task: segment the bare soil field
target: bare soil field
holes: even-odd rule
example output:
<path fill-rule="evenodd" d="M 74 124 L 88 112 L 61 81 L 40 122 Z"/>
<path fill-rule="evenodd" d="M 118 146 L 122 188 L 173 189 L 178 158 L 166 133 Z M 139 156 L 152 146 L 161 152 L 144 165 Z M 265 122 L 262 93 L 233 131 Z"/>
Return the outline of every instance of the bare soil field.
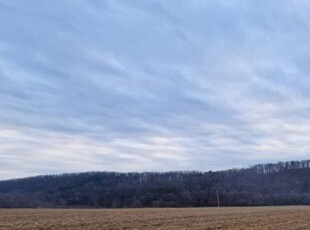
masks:
<path fill-rule="evenodd" d="M 253 229 L 273 229 L 277 230 L 292 229 L 297 229 L 310 230 L 310 207 L 304 206 L 294 206 L 289 207 L 272 207 L 204 208 L 186 208 L 172 209 L 168 208 L 158 209 L 94 209 L 90 210 L 82 209 L 0 209 L 0 229 L 4 230 L 27 229 L 31 230 L 38 229 L 43 230 L 47 229 L 56 230 L 68 230 L 115 229 L 236 229 L 240 230 Z"/>

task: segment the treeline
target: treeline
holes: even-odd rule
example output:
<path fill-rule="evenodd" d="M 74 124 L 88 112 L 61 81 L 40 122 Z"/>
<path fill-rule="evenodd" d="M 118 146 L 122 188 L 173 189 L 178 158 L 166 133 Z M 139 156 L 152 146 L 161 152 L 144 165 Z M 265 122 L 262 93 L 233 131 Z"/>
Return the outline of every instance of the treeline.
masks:
<path fill-rule="evenodd" d="M 115 208 L 158 207 L 193 207 L 218 206 L 217 193 L 221 206 L 280 205 L 310 205 L 310 160 L 304 161 L 280 162 L 276 164 L 262 164 L 243 169 L 235 169 L 213 172 L 198 172 L 194 171 L 188 172 L 173 172 L 159 173 L 155 172 L 135 173 L 93 172 L 74 174 L 68 174 L 48 176 L 41 176 L 14 180 L 0 181 L 0 208 L 72 207 Z"/>

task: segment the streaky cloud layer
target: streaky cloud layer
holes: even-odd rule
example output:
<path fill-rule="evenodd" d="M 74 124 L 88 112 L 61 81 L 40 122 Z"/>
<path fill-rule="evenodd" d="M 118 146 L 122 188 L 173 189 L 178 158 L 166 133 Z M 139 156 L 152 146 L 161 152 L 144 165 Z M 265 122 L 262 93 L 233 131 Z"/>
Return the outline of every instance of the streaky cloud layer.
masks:
<path fill-rule="evenodd" d="M 68 0 L 38 1 L 0 0 L 0 179 L 55 173 L 87 171 L 156 171 L 179 170 L 214 170 L 244 166 L 272 161 L 298 160 L 309 158 L 310 118 L 310 70 L 309 66 L 310 30 L 310 2 L 281 0 L 277 4 L 264 1 L 227 1 L 223 0 L 193 1 L 126 1 Z"/>

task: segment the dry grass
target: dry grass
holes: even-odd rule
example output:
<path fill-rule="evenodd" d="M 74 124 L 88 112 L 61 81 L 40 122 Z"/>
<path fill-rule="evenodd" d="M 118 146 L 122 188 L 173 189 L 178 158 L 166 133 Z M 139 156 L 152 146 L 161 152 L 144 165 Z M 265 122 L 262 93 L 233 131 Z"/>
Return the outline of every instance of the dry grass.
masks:
<path fill-rule="evenodd" d="M 292 229 L 299 229 L 310 230 L 310 207 L 300 206 L 296 207 L 270 207 L 226 208 L 195 208 L 173 209 L 131 209 L 109 210 L 105 209 L 89 210 L 75 210 L 31 209 L 21 210 L 23 209 L 10 210 L 6 209 L 0 210 L 0 230 L 27 229 L 31 230 L 38 229 L 42 230 L 49 229 L 56 230 L 60 229 L 67 230 L 110 229 L 241 229 L 273 229 L 277 230 Z"/>

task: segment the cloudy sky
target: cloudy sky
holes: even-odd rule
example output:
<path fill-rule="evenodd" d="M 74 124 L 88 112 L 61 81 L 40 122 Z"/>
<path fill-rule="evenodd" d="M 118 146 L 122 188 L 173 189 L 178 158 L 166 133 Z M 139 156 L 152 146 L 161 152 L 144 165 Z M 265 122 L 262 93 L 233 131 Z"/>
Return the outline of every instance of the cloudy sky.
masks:
<path fill-rule="evenodd" d="M 253 165 L 259 163 L 309 159 L 310 143 L 310 2 L 306 0 L 293 1 L 287 0 L 271 1 L 196 0 L 49 0 L 0 0 L 0 179 L 69 172 L 92 171 L 129 171 L 216 170 Z"/>

